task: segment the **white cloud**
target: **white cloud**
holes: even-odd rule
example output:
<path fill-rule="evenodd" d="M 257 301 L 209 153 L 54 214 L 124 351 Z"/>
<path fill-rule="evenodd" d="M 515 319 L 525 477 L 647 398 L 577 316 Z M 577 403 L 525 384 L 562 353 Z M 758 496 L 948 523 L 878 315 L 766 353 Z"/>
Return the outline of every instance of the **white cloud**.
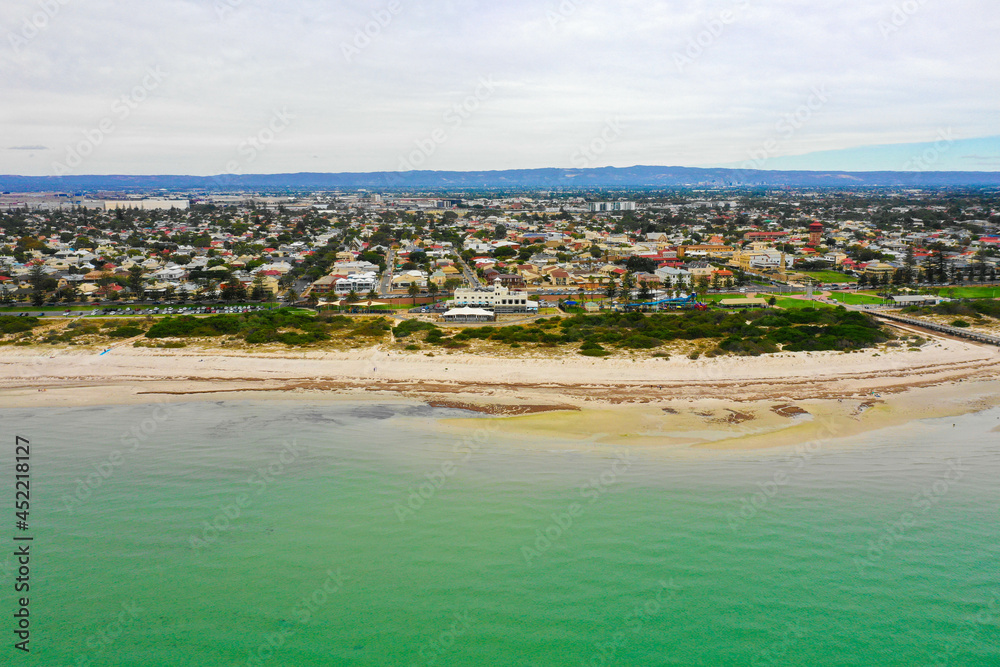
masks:
<path fill-rule="evenodd" d="M 567 0 L 492 2 L 449 0 L 439 2 L 279 0 L 89 0 L 53 0 L 60 8 L 27 38 L 25 24 L 40 12 L 38 0 L 11 0 L 0 7 L 0 78 L 4 83 L 4 104 L 0 109 L 0 139 L 10 146 L 30 146 L 38 150 L 0 152 L 0 173 L 43 174 L 141 82 L 148 68 L 161 67 L 168 75 L 73 173 L 215 173 L 222 170 L 243 141 L 261 130 L 275 111 L 286 107 L 297 118 L 246 167 L 252 171 L 354 171 L 396 168 L 398 157 L 440 125 L 447 110 L 473 92 L 481 76 L 496 79 L 498 89 L 429 156 L 425 169 L 460 169 L 567 166 L 578 147 L 598 135 L 610 117 L 622 117 L 627 129 L 600 157 L 608 164 L 734 164 L 780 131 L 780 155 L 927 139 L 939 127 L 951 127 L 963 138 L 1000 134 L 997 89 L 1000 80 L 1000 7 L 974 0 L 877 2 L 782 0 L 653 1 Z M 787 138 L 776 126 L 808 100 L 812 88 L 826 85 L 830 98 Z M 348 60 L 343 51 L 367 25 L 374 36 Z M 678 53 L 690 60 L 678 68 Z"/>

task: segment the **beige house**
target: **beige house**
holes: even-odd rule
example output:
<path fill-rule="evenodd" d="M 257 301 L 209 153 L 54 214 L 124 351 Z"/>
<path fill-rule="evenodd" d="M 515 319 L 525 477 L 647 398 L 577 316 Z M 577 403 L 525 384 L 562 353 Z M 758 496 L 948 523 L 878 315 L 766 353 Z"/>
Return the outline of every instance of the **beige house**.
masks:
<path fill-rule="evenodd" d="M 876 264 L 867 266 L 864 270 L 864 274 L 870 277 L 874 276 L 881 279 L 883 275 L 891 278 L 896 271 L 896 267 L 882 262 Z"/>
<path fill-rule="evenodd" d="M 715 268 L 706 262 L 695 262 L 686 267 L 692 278 L 696 280 L 702 278 L 710 279 L 715 269 Z"/>

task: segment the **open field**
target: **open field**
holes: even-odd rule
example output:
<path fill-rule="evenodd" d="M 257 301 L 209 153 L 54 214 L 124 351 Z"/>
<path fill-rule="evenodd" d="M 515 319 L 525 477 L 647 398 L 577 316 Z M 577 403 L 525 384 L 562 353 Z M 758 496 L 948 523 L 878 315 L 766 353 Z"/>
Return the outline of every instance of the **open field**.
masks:
<path fill-rule="evenodd" d="M 927 291 L 944 297 L 953 298 L 995 298 L 1000 297 L 1000 287 L 994 286 L 968 286 L 966 287 L 957 287 L 935 288 L 928 289 Z"/>
<path fill-rule="evenodd" d="M 780 308 L 789 309 L 816 308 L 830 308 L 835 307 L 826 303 L 801 299 L 786 298 L 778 297 L 775 305 Z"/>
<path fill-rule="evenodd" d="M 841 283 L 856 282 L 856 278 L 840 272 L 832 271 L 798 271 L 802 274 L 821 282 Z"/>
<path fill-rule="evenodd" d="M 859 293 L 833 292 L 830 298 L 835 301 L 850 305 L 879 305 L 884 303 L 884 299 L 872 293 L 858 292 Z"/>

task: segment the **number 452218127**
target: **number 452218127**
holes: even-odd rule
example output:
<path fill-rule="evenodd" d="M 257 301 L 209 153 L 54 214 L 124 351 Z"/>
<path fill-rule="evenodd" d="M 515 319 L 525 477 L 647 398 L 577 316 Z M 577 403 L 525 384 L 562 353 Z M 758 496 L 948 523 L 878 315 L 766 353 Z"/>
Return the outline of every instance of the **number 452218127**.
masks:
<path fill-rule="evenodd" d="M 15 470 L 16 492 L 15 496 L 16 506 L 16 517 L 19 523 L 19 527 L 23 525 L 26 529 L 30 505 L 30 441 L 20 436 L 16 436 L 15 463 Z"/>

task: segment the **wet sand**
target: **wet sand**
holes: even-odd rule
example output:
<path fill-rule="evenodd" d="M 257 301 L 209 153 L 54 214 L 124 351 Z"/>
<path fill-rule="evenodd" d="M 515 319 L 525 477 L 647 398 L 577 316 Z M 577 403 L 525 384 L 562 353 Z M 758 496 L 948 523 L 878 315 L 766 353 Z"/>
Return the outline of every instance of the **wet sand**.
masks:
<path fill-rule="evenodd" d="M 500 359 L 464 353 L 429 356 L 385 351 L 377 347 L 340 353 L 289 352 L 281 355 L 207 350 L 157 350 L 120 347 L 103 356 L 91 351 L 8 347 L 0 351 L 0 407 L 70 406 L 203 400 L 384 400 L 401 398 L 484 413 L 512 436 L 541 436 L 653 446 L 708 448 L 767 448 L 819 438 L 838 438 L 915 419 L 961 414 L 994 406 L 1000 395 L 1000 348 L 938 338 L 917 352 L 903 348 L 861 353 L 785 353 L 758 357 L 594 359 L 571 355 L 548 358 Z M 457 429 L 474 427 L 477 418 L 446 425 Z"/>

